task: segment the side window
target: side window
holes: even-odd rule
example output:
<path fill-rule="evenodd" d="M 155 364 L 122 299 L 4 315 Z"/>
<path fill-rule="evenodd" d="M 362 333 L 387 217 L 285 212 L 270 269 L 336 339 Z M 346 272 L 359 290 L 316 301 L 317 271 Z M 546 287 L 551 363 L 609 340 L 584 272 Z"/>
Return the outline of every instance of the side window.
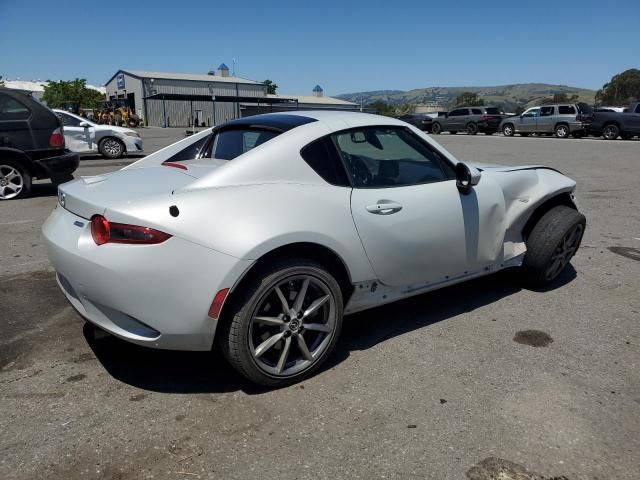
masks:
<path fill-rule="evenodd" d="M 548 116 L 552 116 L 554 112 L 554 107 L 552 106 L 548 106 L 544 107 L 541 107 L 540 111 L 540 115 L 541 117 Z"/>
<path fill-rule="evenodd" d="M 300 153 L 302 157 L 309 166 L 329 184 L 340 186 L 350 186 L 348 178 L 341 160 L 330 137 L 325 137 L 311 143 L 302 149 Z"/>
<path fill-rule="evenodd" d="M 473 115 L 482 115 L 482 111 L 479 109 L 471 109 Z"/>
<path fill-rule="evenodd" d="M 640 113 L 640 103 L 638 103 L 635 110 L 635 113 Z"/>
<path fill-rule="evenodd" d="M 528 110 L 521 116 L 526 117 L 538 117 L 539 115 L 540 109 L 538 108 L 533 108 Z"/>
<path fill-rule="evenodd" d="M 560 115 L 571 115 L 576 114 L 576 110 L 574 106 L 570 105 L 568 106 L 559 106 L 558 109 Z"/>
<path fill-rule="evenodd" d="M 0 120 L 23 120 L 29 118 L 31 112 L 25 105 L 9 96 L 8 95 L 0 94 Z"/>
<path fill-rule="evenodd" d="M 414 185 L 449 180 L 455 176 L 452 167 L 434 150 L 418 139 L 414 134 L 403 128 L 381 127 L 369 127 L 337 133 L 332 135 L 356 188 L 372 188 Z"/>
<path fill-rule="evenodd" d="M 450 114 L 450 116 L 463 116 L 468 114 L 468 110 L 466 109 L 455 109 L 457 110 L 453 110 Z"/>
<path fill-rule="evenodd" d="M 182 150 L 176 153 L 169 158 L 164 161 L 168 162 L 173 162 L 197 159 L 200 152 L 203 146 L 209 139 L 211 135 L 205 135 L 205 136 Z"/>
<path fill-rule="evenodd" d="M 56 113 L 58 117 L 62 120 L 64 126 L 71 127 L 77 127 L 82 122 L 74 117 L 61 113 Z"/>

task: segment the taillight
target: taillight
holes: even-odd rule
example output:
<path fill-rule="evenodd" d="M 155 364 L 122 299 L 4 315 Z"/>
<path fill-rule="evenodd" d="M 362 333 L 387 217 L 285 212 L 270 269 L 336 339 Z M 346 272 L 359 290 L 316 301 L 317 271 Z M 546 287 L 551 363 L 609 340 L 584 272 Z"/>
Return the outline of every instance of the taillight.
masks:
<path fill-rule="evenodd" d="M 164 242 L 172 236 L 168 234 L 148 227 L 108 222 L 106 218 L 101 215 L 94 215 L 91 220 L 91 232 L 94 242 L 98 245 L 102 245 L 108 243 L 135 244 L 158 244 Z"/>
<path fill-rule="evenodd" d="M 64 139 L 62 128 L 59 127 L 54 130 L 51 134 L 49 140 L 49 145 L 52 147 L 64 147 L 65 144 Z"/>

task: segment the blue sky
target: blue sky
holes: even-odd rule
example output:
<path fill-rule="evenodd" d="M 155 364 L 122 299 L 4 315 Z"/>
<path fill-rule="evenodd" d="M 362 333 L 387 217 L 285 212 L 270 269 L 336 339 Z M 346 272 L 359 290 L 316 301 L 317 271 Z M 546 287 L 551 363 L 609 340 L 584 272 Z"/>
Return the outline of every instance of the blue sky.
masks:
<path fill-rule="evenodd" d="M 556 83 L 598 89 L 615 74 L 629 68 L 640 68 L 640 0 L 600 1 L 585 0 L 488 2 L 468 1 L 309 1 L 148 1 L 80 1 L 0 0 L 0 75 L 13 79 L 59 79 L 86 78 L 89 83 L 102 85 L 120 68 L 203 74 L 223 62 L 230 66 L 236 57 L 236 75 L 256 80 L 273 79 L 280 87 L 280 93 L 308 94 L 317 82 L 330 94 L 383 89 L 407 89 L 431 86 L 476 86 L 528 82 Z"/>

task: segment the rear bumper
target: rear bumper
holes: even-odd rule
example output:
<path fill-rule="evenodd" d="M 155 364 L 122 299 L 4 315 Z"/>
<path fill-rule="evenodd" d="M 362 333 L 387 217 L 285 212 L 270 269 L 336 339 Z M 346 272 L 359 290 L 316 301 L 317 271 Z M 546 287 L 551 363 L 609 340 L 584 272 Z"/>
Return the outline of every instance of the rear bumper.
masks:
<path fill-rule="evenodd" d="M 69 180 L 73 177 L 73 172 L 78 168 L 79 162 L 79 157 L 77 153 L 67 152 L 65 154 L 58 156 L 39 159 L 34 161 L 38 168 L 38 178 L 51 178 L 54 183 L 60 183 Z"/>
<path fill-rule="evenodd" d="M 252 262 L 235 258 L 175 237 L 157 245 L 133 245 L 109 244 L 98 246 L 93 242 L 88 221 L 58 206 L 43 225 L 43 233 L 51 262 L 57 273 L 58 284 L 70 303 L 85 319 L 114 335 L 130 342 L 154 348 L 184 350 L 210 350 L 218 322 L 207 315 L 212 301 L 219 289 L 232 287 Z"/>

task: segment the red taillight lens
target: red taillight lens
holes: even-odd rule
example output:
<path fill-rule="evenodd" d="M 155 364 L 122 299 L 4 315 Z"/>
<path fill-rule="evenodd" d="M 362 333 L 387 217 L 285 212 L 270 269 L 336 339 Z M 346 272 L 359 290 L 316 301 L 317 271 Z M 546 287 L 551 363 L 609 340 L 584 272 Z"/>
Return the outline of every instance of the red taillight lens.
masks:
<path fill-rule="evenodd" d="M 92 237 L 94 241 L 97 245 L 102 245 L 109 242 L 110 234 L 110 224 L 108 220 L 104 217 L 100 215 L 97 215 L 91 218 L 91 231 Z"/>
<path fill-rule="evenodd" d="M 215 296 L 212 303 L 208 313 L 209 318 L 218 319 L 223 305 L 229 291 L 229 288 L 226 288 L 219 291 Z"/>
<path fill-rule="evenodd" d="M 61 128 L 56 128 L 51 134 L 49 140 L 49 145 L 52 147 L 64 147 L 65 144 L 64 140 L 64 136 Z"/>
<path fill-rule="evenodd" d="M 148 227 L 108 222 L 106 218 L 100 215 L 95 215 L 91 220 L 91 231 L 93 239 L 97 245 L 102 245 L 108 243 L 137 244 L 158 244 L 164 242 L 172 236 L 168 234 Z"/>

